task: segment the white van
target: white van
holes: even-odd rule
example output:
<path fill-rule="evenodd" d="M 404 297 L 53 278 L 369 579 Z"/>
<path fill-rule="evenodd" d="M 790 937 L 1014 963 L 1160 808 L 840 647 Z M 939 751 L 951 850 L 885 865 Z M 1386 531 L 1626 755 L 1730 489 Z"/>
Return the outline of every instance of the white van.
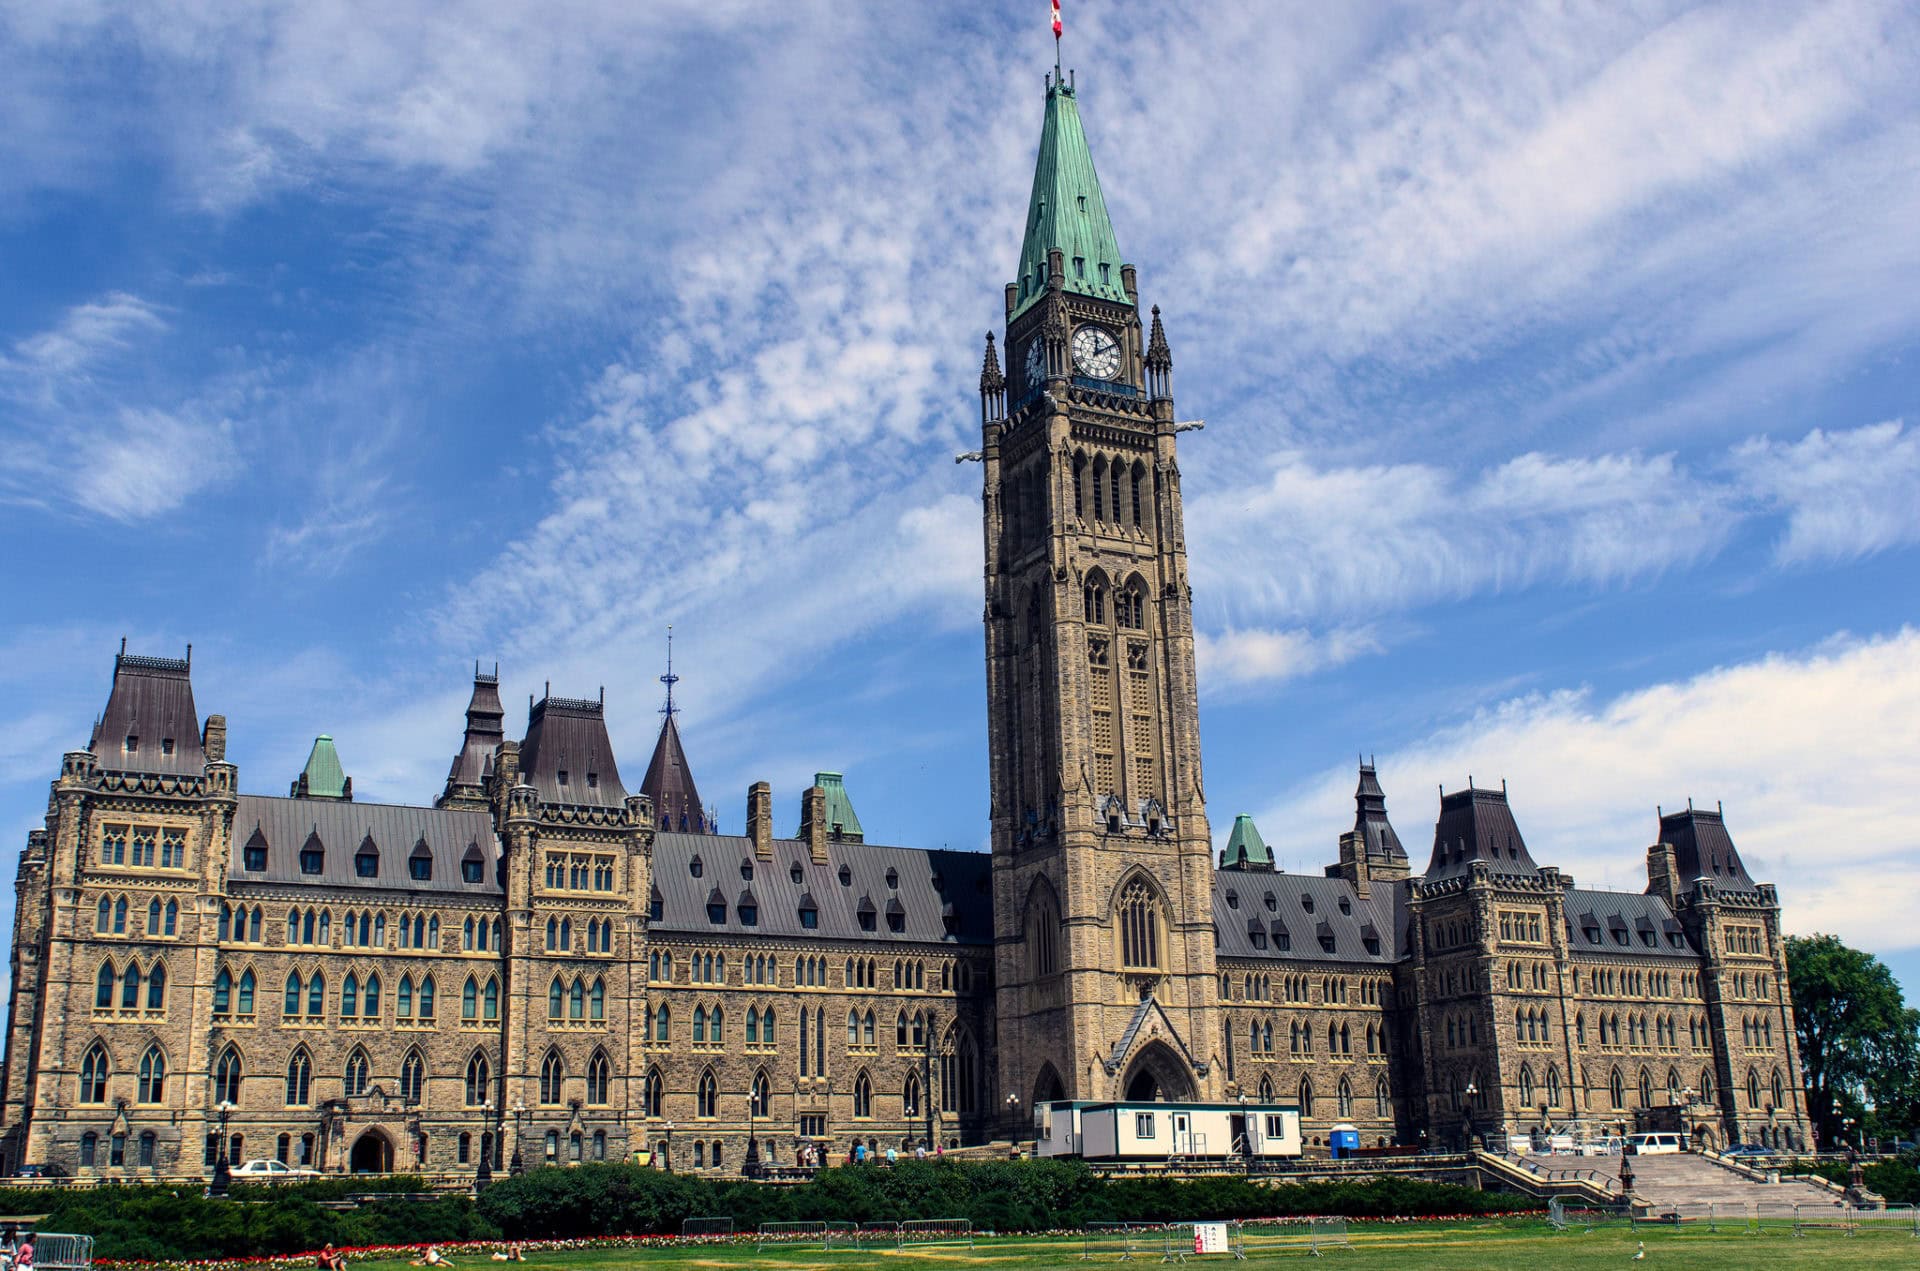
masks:
<path fill-rule="evenodd" d="M 1629 1135 L 1625 1140 L 1625 1150 L 1628 1154 L 1641 1155 L 1677 1154 L 1683 1151 L 1680 1134 L 1671 1132 L 1648 1132 Z"/>

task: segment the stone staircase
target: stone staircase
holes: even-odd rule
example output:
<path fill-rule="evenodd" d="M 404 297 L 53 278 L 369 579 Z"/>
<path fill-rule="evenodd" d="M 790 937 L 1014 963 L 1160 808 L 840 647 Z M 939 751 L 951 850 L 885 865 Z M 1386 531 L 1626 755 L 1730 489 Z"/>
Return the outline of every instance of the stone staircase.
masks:
<path fill-rule="evenodd" d="M 1842 1201 L 1839 1194 L 1813 1183 L 1792 1179 L 1774 1183 L 1759 1181 L 1742 1171 L 1697 1154 L 1682 1154 L 1631 1157 L 1635 1196 L 1654 1214 L 1680 1209 L 1690 1211 L 1711 1205 L 1729 1212 L 1743 1212 L 1751 1205 L 1782 1206 L 1798 1205 L 1840 1208 Z M 1592 1157 L 1579 1159 L 1581 1164 L 1609 1177 L 1616 1191 L 1622 1157 Z M 1530 1162 L 1542 1170 L 1564 1165 L 1569 1158 L 1531 1157 Z"/>

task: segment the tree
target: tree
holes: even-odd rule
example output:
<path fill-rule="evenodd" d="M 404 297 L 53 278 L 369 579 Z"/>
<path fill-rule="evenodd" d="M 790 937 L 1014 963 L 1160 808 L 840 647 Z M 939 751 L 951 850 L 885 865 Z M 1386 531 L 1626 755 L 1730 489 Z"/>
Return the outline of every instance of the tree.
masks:
<path fill-rule="evenodd" d="M 1787 937 L 1786 953 L 1808 1109 L 1823 1146 L 1840 1143 L 1843 1118 L 1852 1117 L 1873 1133 L 1890 1134 L 1912 1128 L 1920 1099 L 1920 1011 L 1906 1007 L 1901 990 L 1889 969 L 1872 955 L 1849 947 L 1835 936 L 1818 934 L 1807 937 Z"/>

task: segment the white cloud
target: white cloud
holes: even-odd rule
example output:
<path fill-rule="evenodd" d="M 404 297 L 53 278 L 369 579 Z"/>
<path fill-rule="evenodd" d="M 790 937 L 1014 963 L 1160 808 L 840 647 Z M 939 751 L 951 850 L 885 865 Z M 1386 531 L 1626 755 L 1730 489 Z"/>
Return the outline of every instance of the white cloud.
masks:
<path fill-rule="evenodd" d="M 135 336 L 164 331 L 166 324 L 158 307 L 138 297 L 114 291 L 97 300 L 72 306 L 55 326 L 15 342 L 13 359 L 0 359 L 0 382 L 15 390 L 36 385 L 48 392 L 63 379 L 80 375 L 99 360 L 128 350 Z"/>
<path fill-rule="evenodd" d="M 1735 449 L 1732 465 L 1737 476 L 1751 485 L 1753 494 L 1787 516 L 1787 526 L 1777 545 L 1777 558 L 1791 564 L 1851 560 L 1879 551 L 1920 541 L 1920 434 L 1907 430 L 1899 420 L 1843 432 L 1812 431 L 1798 442 L 1776 442 L 1769 438 L 1752 439 Z"/>
<path fill-rule="evenodd" d="M 1250 684 L 1279 682 L 1342 665 L 1358 657 L 1380 652 L 1383 645 L 1371 627 L 1339 628 L 1321 635 L 1305 629 L 1274 630 L 1253 628 L 1229 629 L 1215 634 L 1197 630 L 1195 637 L 1195 652 L 1202 690 L 1209 695 Z"/>
<path fill-rule="evenodd" d="M 1920 753 L 1920 632 L 1910 628 L 1879 638 L 1836 637 L 1821 648 L 1715 669 L 1679 682 L 1651 685 L 1602 702 L 1584 688 L 1512 699 L 1379 757 L 1390 809 L 1418 871 L 1427 863 L 1434 788 L 1505 782 L 1534 859 L 1566 869 L 1583 885 L 1645 890 L 1645 850 L 1655 835 L 1655 805 L 1678 808 L 1689 798 L 1724 802 L 1728 826 L 1752 874 L 1779 886 L 1790 931 L 1832 931 L 1861 946 L 1887 951 L 1920 946 L 1906 906 L 1888 901 L 1920 890 L 1920 786 L 1912 781 L 1913 756 Z M 1351 824 L 1354 774 L 1345 768 L 1326 772 L 1269 806 L 1258 819 L 1268 826 L 1319 826 L 1317 842 L 1283 844 L 1288 857 L 1331 860 L 1338 834 Z"/>

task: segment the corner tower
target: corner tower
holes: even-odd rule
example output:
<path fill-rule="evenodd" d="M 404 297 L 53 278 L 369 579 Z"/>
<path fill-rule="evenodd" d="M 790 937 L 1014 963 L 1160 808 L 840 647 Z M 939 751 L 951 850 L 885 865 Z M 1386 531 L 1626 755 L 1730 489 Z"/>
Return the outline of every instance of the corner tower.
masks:
<path fill-rule="evenodd" d="M 1168 346 L 1156 308 L 1144 332 L 1133 266 L 1123 263 L 1083 129 L 1072 82 L 1050 81 L 1017 278 L 1005 287 L 1004 375 L 990 334 L 981 378 L 987 656 L 1000 1100 L 1026 1107 L 1048 1098 L 1218 1098 L 1220 1083 L 1209 1047 L 1217 1036 L 1211 845 L 1201 778 L 1191 620 Z"/>

